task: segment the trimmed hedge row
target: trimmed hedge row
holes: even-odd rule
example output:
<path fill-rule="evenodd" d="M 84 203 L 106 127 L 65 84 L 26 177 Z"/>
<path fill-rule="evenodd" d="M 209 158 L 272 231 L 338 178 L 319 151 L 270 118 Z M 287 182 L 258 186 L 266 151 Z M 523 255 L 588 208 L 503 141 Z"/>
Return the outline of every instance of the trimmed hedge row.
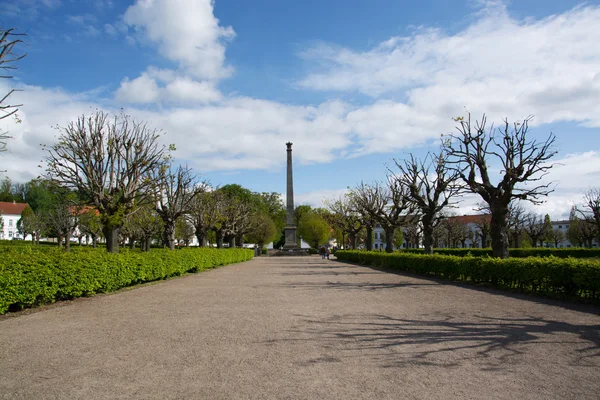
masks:
<path fill-rule="evenodd" d="M 26 307 L 49 303 L 59 300 L 92 295 L 98 293 L 109 292 L 131 285 L 177 276 L 187 272 L 197 272 L 218 266 L 250 260 L 253 256 L 253 251 L 246 249 L 224 249 L 200 248 L 173 251 L 162 249 L 145 252 L 123 250 L 117 254 L 111 254 L 101 249 L 75 248 L 70 252 L 54 248 L 37 248 L 29 246 L 0 247 L 0 314 Z"/>
<path fill-rule="evenodd" d="M 514 248 L 509 250 L 510 257 L 522 258 L 529 257 L 551 257 L 566 258 L 570 257 L 577 258 L 600 258 L 600 248 Z M 493 251 L 489 248 L 437 248 L 433 250 L 434 254 L 465 256 L 469 255 L 477 257 L 493 256 Z M 422 249 L 404 249 L 399 252 L 421 254 L 425 251 Z"/>
<path fill-rule="evenodd" d="M 600 262 L 588 260 L 564 259 L 553 257 L 540 258 L 536 257 L 503 259 L 486 257 L 463 257 L 435 254 L 431 255 L 415 254 L 406 252 L 384 253 L 353 251 L 337 251 L 336 256 L 339 260 L 377 267 L 396 269 L 422 275 L 430 275 L 446 279 L 490 286 L 570 300 L 575 299 L 600 304 Z"/>

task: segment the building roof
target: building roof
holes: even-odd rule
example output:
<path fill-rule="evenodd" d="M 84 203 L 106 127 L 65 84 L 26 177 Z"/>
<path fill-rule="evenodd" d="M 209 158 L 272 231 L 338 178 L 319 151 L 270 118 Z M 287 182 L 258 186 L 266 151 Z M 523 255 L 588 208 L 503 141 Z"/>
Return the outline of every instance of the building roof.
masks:
<path fill-rule="evenodd" d="M 471 215 L 453 216 L 447 218 L 447 220 L 455 221 L 461 223 L 461 224 L 478 223 L 483 219 L 487 220 L 487 222 L 491 222 L 491 214 L 479 214 L 475 215 Z"/>
<path fill-rule="evenodd" d="M 21 215 L 23 211 L 29 205 L 26 203 L 4 202 L 0 202 L 0 211 L 1 211 L 3 215 Z"/>

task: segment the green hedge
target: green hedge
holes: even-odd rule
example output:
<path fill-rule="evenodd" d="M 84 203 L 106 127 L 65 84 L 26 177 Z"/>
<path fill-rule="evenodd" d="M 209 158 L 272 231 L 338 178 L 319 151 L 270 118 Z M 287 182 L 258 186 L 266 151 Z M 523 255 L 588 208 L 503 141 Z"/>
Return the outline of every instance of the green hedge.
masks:
<path fill-rule="evenodd" d="M 551 257 L 566 258 L 570 257 L 577 258 L 600 258 L 600 248 L 516 248 L 508 250 L 510 257 L 524 258 L 525 257 Z M 494 255 L 491 248 L 437 248 L 433 250 L 434 254 L 465 256 L 469 255 L 477 257 L 488 256 Z M 421 254 L 425 251 L 422 249 L 404 249 L 400 252 Z"/>
<path fill-rule="evenodd" d="M 187 272 L 196 272 L 224 265 L 253 259 L 253 251 L 245 249 L 228 249 L 194 248 L 173 251 L 161 249 L 148 252 L 130 251 L 124 250 L 117 254 L 111 254 L 102 249 L 74 248 L 70 253 L 56 248 L 24 246 L 0 247 L 0 314 L 26 307 L 100 293 L 113 291 L 123 287 L 180 275 Z"/>
<path fill-rule="evenodd" d="M 446 279 L 479 284 L 566 299 L 576 299 L 600 304 L 600 262 L 588 260 L 564 259 L 553 257 L 541 258 L 537 257 L 501 259 L 497 258 L 468 256 L 462 257 L 436 254 L 430 255 L 416 254 L 405 252 L 385 253 L 354 251 L 337 251 L 336 256 L 339 260 L 377 267 L 396 269 L 422 275 L 430 275 Z"/>

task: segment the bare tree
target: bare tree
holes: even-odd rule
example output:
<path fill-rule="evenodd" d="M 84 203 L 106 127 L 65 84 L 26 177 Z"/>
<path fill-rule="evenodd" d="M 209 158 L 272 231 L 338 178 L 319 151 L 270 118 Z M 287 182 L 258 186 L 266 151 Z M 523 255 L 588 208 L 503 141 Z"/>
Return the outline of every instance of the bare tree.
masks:
<path fill-rule="evenodd" d="M 584 196 L 584 202 L 583 207 L 577 209 L 580 215 L 587 221 L 594 224 L 599 235 L 600 235 L 600 188 L 594 188 L 587 191 Z M 598 242 L 600 245 L 600 237 L 597 237 Z"/>
<path fill-rule="evenodd" d="M 351 191 L 351 197 L 359 213 L 381 225 L 385 232 L 386 244 L 386 252 L 393 252 L 394 230 L 402 225 L 405 216 L 412 211 L 411 205 L 408 200 L 409 199 L 407 187 L 398 180 L 388 176 L 387 186 L 377 182 L 370 185 L 361 182 L 356 188 Z"/>
<path fill-rule="evenodd" d="M 70 240 L 73 233 L 78 224 L 79 207 L 74 206 L 72 202 L 66 199 L 60 199 L 48 210 L 45 216 L 46 220 L 46 225 L 57 235 L 58 247 L 62 247 L 63 238 L 65 243 L 65 250 L 70 252 Z"/>
<path fill-rule="evenodd" d="M 461 178 L 471 191 L 480 195 L 489 206 L 491 213 L 491 234 L 493 254 L 497 257 L 506 258 L 509 254 L 508 249 L 509 243 L 507 225 L 507 218 L 509 211 L 509 205 L 513 199 L 527 200 L 535 204 L 541 203 L 540 197 L 545 196 L 553 191 L 548 184 L 538 183 L 552 167 L 548 162 L 557 152 L 552 149 L 556 137 L 552 134 L 542 143 L 526 138 L 532 116 L 511 125 L 505 120 L 502 128 L 495 130 L 493 126 L 486 132 L 486 115 L 472 126 L 470 114 L 466 120 L 461 117 L 454 120 L 459 123 L 457 127 L 458 134 L 451 134 L 450 139 L 445 141 L 445 146 L 449 154 L 450 161 Z M 497 184 L 493 184 L 489 173 L 491 157 L 495 158 L 502 164 L 501 179 Z"/>
<path fill-rule="evenodd" d="M 441 212 L 445 207 L 452 206 L 451 200 L 460 193 L 461 188 L 458 184 L 459 175 L 457 171 L 448 169 L 447 163 L 447 153 L 441 151 L 440 154 L 428 154 L 424 160 L 418 160 L 411 154 L 410 159 L 400 163 L 394 159 L 396 165 L 400 170 L 400 174 L 394 177 L 402 182 L 400 184 L 409 188 L 409 196 L 408 200 L 420 213 L 420 220 L 422 224 L 425 254 L 433 254 L 433 230 L 443 218 Z"/>
<path fill-rule="evenodd" d="M 507 218 L 507 225 L 510 242 L 512 242 L 512 248 L 521 248 L 521 238 L 523 234 L 524 228 L 526 221 L 526 212 L 524 208 L 520 202 L 516 201 L 512 201 L 509 205 L 509 210 Z"/>
<path fill-rule="evenodd" d="M 47 177 L 61 184 L 75 189 L 99 210 L 108 252 L 119 252 L 119 232 L 124 223 L 124 218 L 134 207 L 136 203 L 154 183 L 147 177 L 164 163 L 166 148 L 158 143 L 159 131 L 147 129 L 146 124 L 134 121 L 128 116 L 123 114 L 112 117 L 100 110 L 88 117 L 82 116 L 64 128 L 57 128 L 62 132 L 57 143 L 48 149 L 47 162 Z"/>
<path fill-rule="evenodd" d="M 326 201 L 326 204 L 331 213 L 328 222 L 333 226 L 338 228 L 342 233 L 342 244 L 345 244 L 345 240 L 346 234 L 349 239 L 351 249 L 357 249 L 357 241 L 358 233 L 363 229 L 363 218 L 361 214 L 355 210 L 350 194 L 345 194 L 337 199 Z"/>
<path fill-rule="evenodd" d="M 9 79 L 13 78 L 11 71 L 16 69 L 15 63 L 25 57 L 25 54 L 19 54 L 15 53 L 15 47 L 24 42 L 19 38 L 26 35 L 15 33 L 14 27 L 9 29 L 0 29 L 0 69 L 1 69 L 9 73 L 0 75 L 0 78 Z M 21 104 L 6 104 L 6 102 L 11 95 L 15 92 L 15 89 L 11 89 L 7 94 L 0 98 L 0 120 L 13 116 L 15 116 Z M 10 138 L 7 132 L 0 130 L 0 151 L 6 151 L 6 140 Z"/>
<path fill-rule="evenodd" d="M 489 214 L 483 214 L 476 219 L 474 223 L 478 229 L 475 233 L 477 239 L 479 239 L 481 247 L 484 248 L 489 245 L 490 231 L 490 219 L 491 219 Z"/>
<path fill-rule="evenodd" d="M 207 191 L 199 194 L 194 199 L 187 217 L 189 221 L 195 228 L 195 234 L 200 247 L 202 247 L 206 245 L 208 233 L 216 223 L 217 215 L 217 208 L 215 203 L 216 199 L 215 193 L 211 191 Z"/>
<path fill-rule="evenodd" d="M 191 212 L 195 197 L 206 190 L 206 184 L 200 181 L 188 166 L 180 166 L 174 171 L 171 165 L 165 165 L 154 171 L 153 180 L 155 182 L 154 191 L 154 199 L 156 203 L 155 209 L 157 213 L 163 221 L 164 229 L 163 237 L 165 245 L 172 250 L 175 248 L 175 233 L 176 221 L 181 217 Z"/>
<path fill-rule="evenodd" d="M 544 218 L 540 215 L 530 212 L 525 216 L 524 221 L 524 230 L 527 234 L 531 241 L 534 248 L 539 246 L 537 245 L 543 241 L 546 235 L 546 231 L 544 223 Z"/>

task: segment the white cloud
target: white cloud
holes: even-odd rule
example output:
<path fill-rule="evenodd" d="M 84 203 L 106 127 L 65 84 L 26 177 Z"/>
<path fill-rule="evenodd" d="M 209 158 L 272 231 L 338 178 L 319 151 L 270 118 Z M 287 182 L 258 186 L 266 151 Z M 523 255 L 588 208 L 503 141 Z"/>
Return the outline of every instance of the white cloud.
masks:
<path fill-rule="evenodd" d="M 160 89 L 154 79 L 147 74 L 144 73 L 139 77 L 132 80 L 126 79 L 122 81 L 120 86 L 115 95 L 117 101 L 129 103 L 153 103 L 158 102 L 160 95 Z"/>
<path fill-rule="evenodd" d="M 124 79 L 115 94 L 116 100 L 123 103 L 136 104 L 156 103 L 167 104 L 181 104 L 185 105 L 209 103 L 221 100 L 222 95 L 212 82 L 206 81 L 196 81 L 191 78 L 183 76 L 178 76 L 176 71 L 165 69 L 159 69 L 151 67 L 134 80 Z"/>
<path fill-rule="evenodd" d="M 479 2 L 485 6 L 477 15 L 474 23 L 461 31 L 451 35 L 439 29 L 421 28 L 411 36 L 393 37 L 369 51 L 363 52 L 323 44 L 304 51 L 301 56 L 322 63 L 321 71 L 312 73 L 300 82 L 301 87 L 326 91 L 359 92 L 377 98 L 386 97 L 393 99 L 400 94 L 405 98 L 403 114 L 419 117 L 425 113 L 431 121 L 426 125 L 442 130 L 441 122 L 464 111 L 465 106 L 477 115 L 485 111 L 495 119 L 507 116 L 512 119 L 534 114 L 538 124 L 557 121 L 572 120 L 588 126 L 600 127 L 600 49 L 597 44 L 600 40 L 600 31 L 596 27 L 600 17 L 600 6 L 579 7 L 564 13 L 539 20 L 530 19 L 516 20 L 507 13 L 504 2 L 496 1 Z M 373 139 L 380 140 L 387 135 L 382 128 L 382 135 Z"/>
<path fill-rule="evenodd" d="M 213 0 L 191 0 L 174 2 L 167 0 L 137 0 L 135 4 L 129 7 L 125 13 L 123 19 L 125 23 L 139 31 L 151 42 L 157 44 L 160 54 L 179 65 L 179 67 L 198 79 L 216 80 L 228 76 L 232 73 L 232 68 L 225 65 L 225 49 L 224 42 L 234 37 L 235 33 L 231 27 L 223 27 L 219 25 L 219 20 L 213 15 Z"/>

